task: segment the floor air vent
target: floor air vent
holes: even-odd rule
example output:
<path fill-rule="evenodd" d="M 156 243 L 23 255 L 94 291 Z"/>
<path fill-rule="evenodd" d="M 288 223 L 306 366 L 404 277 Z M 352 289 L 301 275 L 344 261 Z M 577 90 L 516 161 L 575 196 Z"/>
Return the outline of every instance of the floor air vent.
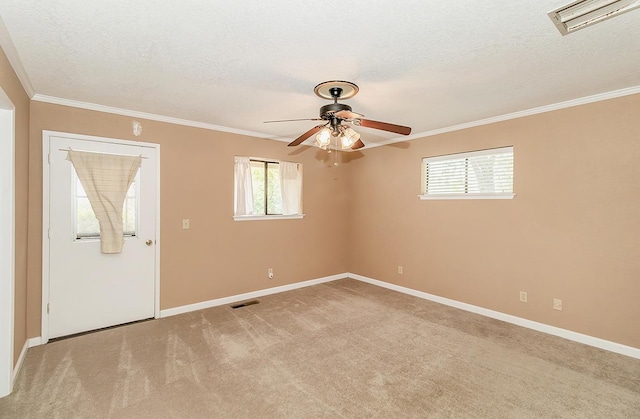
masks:
<path fill-rule="evenodd" d="M 249 301 L 241 303 L 236 305 L 232 305 L 231 307 L 232 309 L 236 309 L 252 305 L 259 304 L 259 301 L 257 300 L 251 300 L 253 301 Z"/>

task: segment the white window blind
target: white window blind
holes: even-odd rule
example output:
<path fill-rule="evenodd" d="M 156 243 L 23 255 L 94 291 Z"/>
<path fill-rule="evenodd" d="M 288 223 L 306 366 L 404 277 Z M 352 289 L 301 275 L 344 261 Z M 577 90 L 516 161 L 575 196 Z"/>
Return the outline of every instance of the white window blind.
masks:
<path fill-rule="evenodd" d="M 424 158 L 422 166 L 423 174 L 423 186 L 421 199 L 509 199 L 513 198 L 513 147 L 500 148 Z"/>

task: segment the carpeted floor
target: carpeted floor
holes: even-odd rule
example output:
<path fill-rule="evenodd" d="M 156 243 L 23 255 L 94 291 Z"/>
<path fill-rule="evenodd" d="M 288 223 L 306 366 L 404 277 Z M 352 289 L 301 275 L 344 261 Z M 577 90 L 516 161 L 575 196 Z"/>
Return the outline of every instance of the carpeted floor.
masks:
<path fill-rule="evenodd" d="M 618 355 L 349 279 L 260 298 L 261 303 L 234 310 L 226 306 L 102 331 L 30 349 L 12 395 L 0 400 L 0 418 L 428 418 L 640 418 L 640 360 Z"/>

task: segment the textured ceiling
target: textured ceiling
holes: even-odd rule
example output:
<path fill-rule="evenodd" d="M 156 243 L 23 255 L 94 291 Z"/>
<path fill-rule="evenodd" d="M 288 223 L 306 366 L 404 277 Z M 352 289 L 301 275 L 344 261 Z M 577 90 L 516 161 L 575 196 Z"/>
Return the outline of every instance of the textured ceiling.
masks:
<path fill-rule="evenodd" d="M 317 117 L 319 107 L 329 102 L 313 95 L 314 85 L 332 79 L 353 81 L 361 87 L 358 95 L 344 102 L 371 119 L 411 126 L 416 134 L 556 103 L 640 85 L 640 9 L 562 37 L 546 14 L 566 2 L 562 0 L 513 1 L 509 0 L 353 1 L 237 1 L 193 0 L 181 2 L 142 0 L 1 0 L 0 15 L 35 94 L 148 113 L 258 133 L 274 139 L 294 138 L 316 124 L 310 121 L 263 125 L 264 120 Z M 396 135 L 358 127 L 366 144 L 393 140 Z"/>

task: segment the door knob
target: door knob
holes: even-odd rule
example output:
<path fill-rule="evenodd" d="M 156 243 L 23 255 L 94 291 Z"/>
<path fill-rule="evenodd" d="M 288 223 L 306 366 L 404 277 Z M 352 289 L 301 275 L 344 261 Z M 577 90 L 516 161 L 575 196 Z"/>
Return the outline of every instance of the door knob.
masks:
<path fill-rule="evenodd" d="M 153 241 L 151 240 L 147 240 L 146 243 L 147 246 L 151 246 L 153 243 Z"/>

